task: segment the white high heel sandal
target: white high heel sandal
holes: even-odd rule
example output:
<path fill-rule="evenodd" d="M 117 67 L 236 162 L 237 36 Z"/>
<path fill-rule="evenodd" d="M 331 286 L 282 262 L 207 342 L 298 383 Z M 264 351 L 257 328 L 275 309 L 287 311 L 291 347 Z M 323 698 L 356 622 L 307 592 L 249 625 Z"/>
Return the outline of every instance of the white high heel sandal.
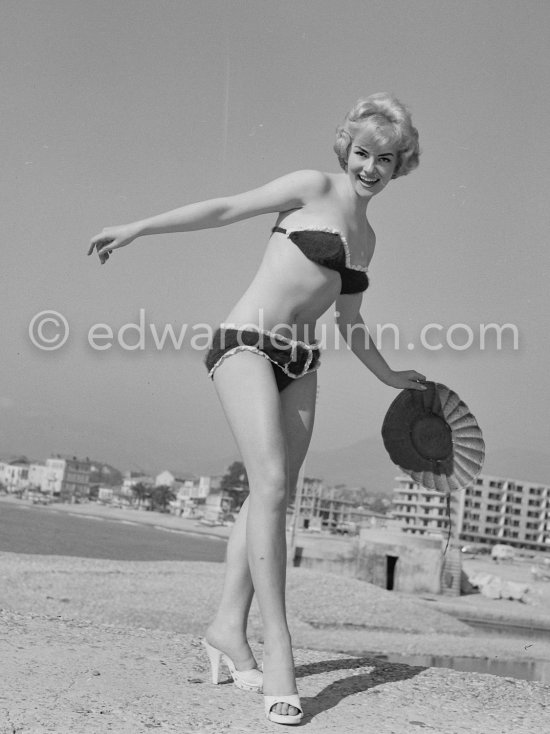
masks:
<path fill-rule="evenodd" d="M 266 718 L 275 723 L 290 725 L 294 725 L 299 723 L 303 716 L 303 712 L 298 694 L 290 694 L 292 695 L 280 696 L 271 696 L 265 695 L 264 699 Z M 273 712 L 270 710 L 278 703 L 285 703 L 298 709 L 299 713 L 294 715 L 284 715 Z"/>
<path fill-rule="evenodd" d="M 255 692 L 261 692 L 263 684 L 263 676 L 260 670 L 256 668 L 244 671 L 238 671 L 233 662 L 226 654 L 211 645 L 203 637 L 202 642 L 210 661 L 212 678 L 212 684 L 219 684 L 220 668 L 220 664 L 223 660 L 227 666 L 234 683 L 239 689 Z"/>

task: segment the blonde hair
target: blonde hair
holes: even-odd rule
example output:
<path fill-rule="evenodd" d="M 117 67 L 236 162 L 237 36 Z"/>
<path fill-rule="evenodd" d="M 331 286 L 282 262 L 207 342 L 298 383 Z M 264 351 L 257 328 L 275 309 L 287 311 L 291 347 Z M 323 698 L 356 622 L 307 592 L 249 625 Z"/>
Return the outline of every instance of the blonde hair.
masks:
<path fill-rule="evenodd" d="M 367 123 L 378 141 L 387 144 L 396 145 L 397 151 L 397 159 L 395 168 L 392 178 L 406 175 L 418 166 L 420 152 L 417 129 L 413 126 L 410 112 L 397 98 L 387 93 L 377 93 L 365 98 L 359 99 L 346 116 L 343 123 L 337 128 L 334 149 L 343 170 L 347 172 L 347 163 L 350 149 L 353 139 L 359 128 Z"/>

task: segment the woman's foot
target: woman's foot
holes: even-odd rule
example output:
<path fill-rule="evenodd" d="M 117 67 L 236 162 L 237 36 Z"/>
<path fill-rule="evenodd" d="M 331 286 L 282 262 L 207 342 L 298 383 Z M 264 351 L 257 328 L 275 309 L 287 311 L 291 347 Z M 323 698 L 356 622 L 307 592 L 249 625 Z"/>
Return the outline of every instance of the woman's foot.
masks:
<path fill-rule="evenodd" d="M 297 723 L 301 719 L 302 711 L 299 706 L 292 653 L 290 642 L 284 642 L 273 645 L 265 644 L 263 664 L 264 680 L 263 692 L 266 699 L 266 715 L 278 723 Z M 281 717 L 288 718 L 287 722 L 281 720 Z M 269 716 L 270 713 L 275 715 L 276 719 Z M 281 700 L 290 698 L 294 699 L 290 701 Z"/>
<path fill-rule="evenodd" d="M 287 696 L 264 696 L 266 718 L 272 722 L 287 725 L 294 725 L 301 722 L 303 715 L 300 700 L 297 694 Z M 276 713 L 277 709 L 282 706 L 288 706 L 288 713 L 283 715 Z M 289 713 L 296 710 L 296 714 Z"/>
<path fill-rule="evenodd" d="M 233 662 L 226 654 L 211 645 L 203 637 L 202 642 L 210 662 L 213 685 L 220 683 L 220 673 L 222 661 L 228 668 L 231 676 L 236 687 L 246 691 L 261 692 L 263 685 L 263 674 L 256 668 L 248 670 L 237 671 Z"/>
<path fill-rule="evenodd" d="M 234 628 L 228 625 L 220 625 L 213 622 L 207 629 L 204 636 L 206 640 L 212 647 L 216 648 L 225 654 L 233 663 L 237 671 L 246 671 L 254 669 L 258 667 L 256 661 L 246 638 L 246 636 L 240 628 Z"/>

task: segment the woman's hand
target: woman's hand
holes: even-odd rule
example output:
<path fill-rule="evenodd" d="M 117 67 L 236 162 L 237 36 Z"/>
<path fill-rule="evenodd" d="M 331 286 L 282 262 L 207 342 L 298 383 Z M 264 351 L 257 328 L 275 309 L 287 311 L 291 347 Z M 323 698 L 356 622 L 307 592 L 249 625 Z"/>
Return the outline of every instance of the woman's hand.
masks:
<path fill-rule="evenodd" d="M 100 234 L 94 236 L 91 240 L 89 249 L 87 254 L 91 255 L 96 248 L 101 264 L 104 264 L 108 259 L 111 252 L 116 249 L 126 246 L 139 236 L 140 232 L 136 225 L 129 224 L 125 225 L 115 226 L 104 228 Z"/>
<path fill-rule="evenodd" d="M 383 378 L 384 383 L 392 387 L 399 389 L 404 389 L 427 390 L 426 386 L 422 384 L 426 381 L 426 377 L 423 375 L 413 370 L 399 371 L 395 371 L 391 370 L 388 377 Z"/>

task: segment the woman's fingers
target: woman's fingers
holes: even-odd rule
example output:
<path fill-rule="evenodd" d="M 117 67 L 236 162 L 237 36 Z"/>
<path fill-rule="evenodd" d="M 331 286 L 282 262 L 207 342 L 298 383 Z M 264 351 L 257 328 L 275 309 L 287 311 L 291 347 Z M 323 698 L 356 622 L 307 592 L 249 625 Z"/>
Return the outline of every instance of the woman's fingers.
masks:
<path fill-rule="evenodd" d="M 413 370 L 408 370 L 397 373 L 398 377 L 397 384 L 393 385 L 397 387 L 414 389 L 419 390 L 426 390 L 426 378 L 424 375 Z"/>
<path fill-rule="evenodd" d="M 99 254 L 101 248 L 113 241 L 112 238 L 108 238 L 103 235 L 99 235 L 93 238 L 92 238 L 87 255 L 91 255 L 96 248 Z"/>
<path fill-rule="evenodd" d="M 91 255 L 96 247 L 96 243 L 95 238 L 92 238 L 91 242 L 90 240 L 90 245 L 87 254 L 88 256 Z"/>
<path fill-rule="evenodd" d="M 108 259 L 112 250 L 112 246 L 115 241 L 115 239 L 106 235 L 103 234 L 93 237 L 87 254 L 90 255 L 96 250 L 102 265 L 107 259 Z"/>
<path fill-rule="evenodd" d="M 422 383 L 417 381 L 413 381 L 409 384 L 409 388 L 410 388 L 421 391 L 424 391 L 428 388 Z"/>
<path fill-rule="evenodd" d="M 419 390 L 427 390 L 425 383 L 426 381 L 426 377 L 420 373 L 413 371 L 409 378 L 411 388 Z"/>

